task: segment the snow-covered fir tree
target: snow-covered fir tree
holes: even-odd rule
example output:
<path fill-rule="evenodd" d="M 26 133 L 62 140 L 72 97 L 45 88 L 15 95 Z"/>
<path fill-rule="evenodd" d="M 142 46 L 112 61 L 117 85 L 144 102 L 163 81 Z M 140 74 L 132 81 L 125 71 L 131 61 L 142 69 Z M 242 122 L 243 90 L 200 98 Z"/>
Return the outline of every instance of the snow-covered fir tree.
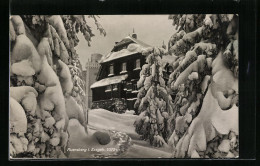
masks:
<path fill-rule="evenodd" d="M 78 31 L 82 33 L 89 44 L 94 35 L 87 23 L 84 15 L 17 15 L 10 16 L 9 23 L 10 28 L 9 32 L 11 48 L 10 49 L 10 120 L 10 157 L 55 158 L 66 157 L 67 153 L 66 148 L 69 142 L 69 134 L 67 130 L 69 119 L 75 118 L 87 129 L 85 116 L 84 97 L 84 84 L 81 73 L 82 69 L 79 61 L 79 57 L 74 48 L 79 42 L 77 35 Z M 91 15 L 90 18 L 94 19 L 98 29 L 102 35 L 106 35 L 105 31 L 99 23 L 96 16 Z"/>
<path fill-rule="evenodd" d="M 188 157 L 196 158 L 200 157 L 205 158 L 221 158 L 225 157 L 230 158 L 238 156 L 238 62 L 238 15 L 234 14 L 182 14 L 180 15 L 170 15 L 169 18 L 173 20 L 173 25 L 176 26 L 177 31 L 170 39 L 168 46 L 169 52 L 177 57 L 176 61 L 171 64 L 174 70 L 170 77 L 167 85 L 170 90 L 169 93 L 175 96 L 173 112 L 174 125 L 173 132 L 168 142 L 174 148 L 173 157 L 181 158 Z"/>
<path fill-rule="evenodd" d="M 139 88 L 138 98 L 135 103 L 134 108 L 138 110 L 139 116 L 135 122 L 135 129 L 137 133 L 141 135 L 142 139 L 149 140 L 152 145 L 160 147 L 164 145 L 169 135 L 170 127 L 168 122 L 169 116 L 172 116 L 172 101 L 171 96 L 167 93 L 166 86 L 165 82 L 163 78 L 162 57 L 167 53 L 165 49 L 156 47 L 152 47 L 145 49 L 142 53 L 146 58 L 146 64 L 142 66 L 142 69 L 140 73 L 140 78 L 137 83 L 137 87 Z"/>

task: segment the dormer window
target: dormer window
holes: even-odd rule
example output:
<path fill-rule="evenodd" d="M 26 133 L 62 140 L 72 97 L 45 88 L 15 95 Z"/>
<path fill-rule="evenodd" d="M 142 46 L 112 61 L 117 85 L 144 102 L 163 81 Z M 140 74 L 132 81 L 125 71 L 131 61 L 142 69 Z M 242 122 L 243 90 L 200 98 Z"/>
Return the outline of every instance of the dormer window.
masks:
<path fill-rule="evenodd" d="M 109 67 L 109 75 L 107 76 L 111 76 L 114 75 L 114 67 L 112 63 Z"/>
<path fill-rule="evenodd" d="M 135 69 L 133 70 L 140 70 L 141 68 L 140 59 L 136 59 L 135 65 Z"/>
<path fill-rule="evenodd" d="M 121 70 L 120 74 L 128 72 L 127 71 L 126 66 L 127 68 L 127 63 L 125 61 L 123 64 L 122 62 Z"/>

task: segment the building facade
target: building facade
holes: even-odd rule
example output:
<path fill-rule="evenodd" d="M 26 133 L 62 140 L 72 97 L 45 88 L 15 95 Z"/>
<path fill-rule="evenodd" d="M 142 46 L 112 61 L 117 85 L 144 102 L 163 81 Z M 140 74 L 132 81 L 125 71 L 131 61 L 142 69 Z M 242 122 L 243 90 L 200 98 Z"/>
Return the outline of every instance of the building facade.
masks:
<path fill-rule="evenodd" d="M 133 32 L 132 36 L 128 36 L 119 42 L 116 42 L 111 52 L 105 56 L 104 55 L 100 61 L 100 66 L 97 77 L 97 82 L 93 83 L 90 87 L 93 93 L 93 99 L 92 108 L 103 108 L 115 112 L 122 113 L 126 110 L 134 110 L 134 104 L 137 99 L 138 90 L 137 87 L 137 82 L 140 77 L 140 72 L 142 67 L 146 62 L 145 56 L 140 53 L 144 49 L 150 47 L 149 45 L 137 39 L 137 35 Z M 165 77 L 167 80 L 167 73 Z"/>

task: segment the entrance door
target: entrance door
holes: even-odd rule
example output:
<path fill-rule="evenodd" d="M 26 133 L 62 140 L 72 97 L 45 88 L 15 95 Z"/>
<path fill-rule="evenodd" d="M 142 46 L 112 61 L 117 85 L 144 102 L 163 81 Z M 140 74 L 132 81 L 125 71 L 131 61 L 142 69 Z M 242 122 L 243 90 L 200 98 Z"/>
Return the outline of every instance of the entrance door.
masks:
<path fill-rule="evenodd" d="M 128 98 L 127 102 L 127 106 L 128 110 L 134 110 L 134 106 L 136 99 L 132 100 L 129 100 Z"/>

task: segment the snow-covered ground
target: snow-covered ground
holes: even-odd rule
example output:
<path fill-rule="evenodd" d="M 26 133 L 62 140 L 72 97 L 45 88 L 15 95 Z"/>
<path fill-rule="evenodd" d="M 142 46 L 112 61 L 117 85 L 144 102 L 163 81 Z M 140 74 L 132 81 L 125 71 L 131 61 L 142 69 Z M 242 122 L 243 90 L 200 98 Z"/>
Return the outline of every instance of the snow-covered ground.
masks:
<path fill-rule="evenodd" d="M 113 150 L 117 150 L 118 146 L 112 141 L 106 145 L 100 145 L 96 138 L 93 134 L 97 131 L 102 131 L 106 132 L 111 131 L 117 131 L 125 133 L 131 137 L 133 144 L 123 153 L 118 156 L 111 156 L 109 157 L 124 158 L 167 158 L 171 157 L 171 151 L 169 147 L 157 148 L 151 146 L 148 142 L 141 140 L 139 135 L 135 131 L 133 124 L 137 116 L 130 113 L 130 111 L 124 114 L 119 114 L 115 113 L 102 109 L 94 109 L 89 111 L 89 127 L 87 135 L 84 129 L 76 119 L 70 120 L 69 125 L 70 140 L 70 144 L 68 148 L 70 151 L 70 158 L 93 158 L 97 155 L 101 154 L 105 156 L 114 153 Z M 77 150 L 79 151 L 72 151 Z"/>

